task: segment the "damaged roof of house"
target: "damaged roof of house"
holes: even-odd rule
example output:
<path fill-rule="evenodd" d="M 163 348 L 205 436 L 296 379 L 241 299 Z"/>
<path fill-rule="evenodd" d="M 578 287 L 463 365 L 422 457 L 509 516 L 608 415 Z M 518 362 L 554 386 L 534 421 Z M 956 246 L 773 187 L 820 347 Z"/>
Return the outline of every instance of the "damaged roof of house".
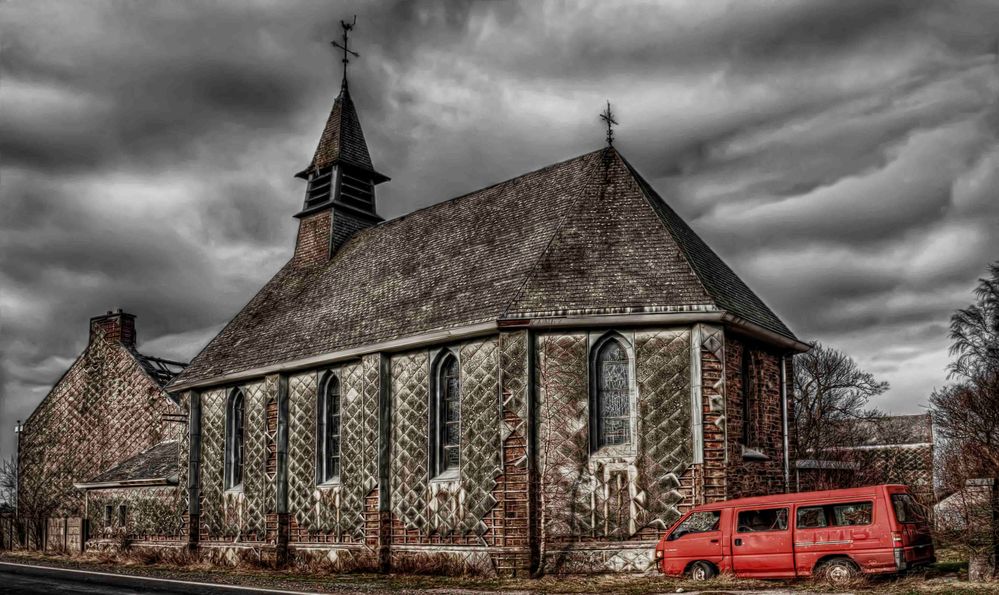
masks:
<path fill-rule="evenodd" d="M 179 388 L 230 374 L 413 335 L 498 320 L 589 315 L 677 312 L 726 312 L 797 343 L 794 334 L 693 231 L 612 147 L 586 154 L 380 224 L 359 232 L 326 263 L 309 267 L 288 262 L 170 384 Z"/>
<path fill-rule="evenodd" d="M 163 479 L 176 483 L 178 472 L 179 443 L 174 440 L 159 443 L 105 471 L 81 485 L 102 484 Z"/>

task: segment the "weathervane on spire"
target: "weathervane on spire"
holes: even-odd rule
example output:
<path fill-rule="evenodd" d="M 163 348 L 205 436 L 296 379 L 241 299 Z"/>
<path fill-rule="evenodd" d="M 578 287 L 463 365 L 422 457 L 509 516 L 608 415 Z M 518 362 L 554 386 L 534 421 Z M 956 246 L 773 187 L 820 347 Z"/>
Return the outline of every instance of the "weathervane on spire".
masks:
<path fill-rule="evenodd" d="M 612 126 L 619 124 L 614 118 L 609 100 L 608 99 L 606 110 L 600 114 L 600 119 L 606 123 L 607 129 L 606 137 L 608 146 L 613 146 L 614 135 Z"/>
<path fill-rule="evenodd" d="M 349 56 L 359 57 L 358 53 L 350 49 L 348 45 L 348 34 L 353 29 L 356 24 L 356 15 L 351 23 L 341 20 L 341 25 L 343 29 L 343 40 L 342 44 L 332 40 L 331 45 L 342 50 L 343 54 L 342 62 L 343 64 L 343 82 L 346 86 L 347 76 L 347 66 L 349 62 Z"/>

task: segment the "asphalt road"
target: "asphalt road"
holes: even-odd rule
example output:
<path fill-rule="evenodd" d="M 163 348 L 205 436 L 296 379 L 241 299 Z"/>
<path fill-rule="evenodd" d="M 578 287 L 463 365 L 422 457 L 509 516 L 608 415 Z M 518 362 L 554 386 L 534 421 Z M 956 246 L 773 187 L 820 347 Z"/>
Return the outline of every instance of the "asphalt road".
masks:
<path fill-rule="evenodd" d="M 160 594 L 165 595 L 186 595 L 194 593 L 208 595 L 260 595 L 266 593 L 293 593 L 288 591 L 272 591 L 260 589 L 159 580 L 113 574 L 60 569 L 0 562 L 0 594 L 55 595 L 78 594 L 129 595 Z"/>
<path fill-rule="evenodd" d="M 0 593 L 39 595 L 72 594 L 138 595 L 150 592 L 147 590 L 111 586 L 77 581 L 54 577 L 50 578 L 22 575 L 0 571 Z"/>

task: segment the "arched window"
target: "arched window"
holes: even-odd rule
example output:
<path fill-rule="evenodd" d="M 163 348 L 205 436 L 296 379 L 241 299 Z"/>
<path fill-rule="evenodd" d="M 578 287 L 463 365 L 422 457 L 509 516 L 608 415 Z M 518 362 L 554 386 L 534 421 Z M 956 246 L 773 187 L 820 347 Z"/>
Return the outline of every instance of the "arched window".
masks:
<path fill-rule="evenodd" d="M 240 389 L 236 389 L 230 394 L 227 406 L 225 445 L 225 489 L 239 488 L 242 484 L 243 472 L 244 415 L 244 395 Z"/>
<path fill-rule="evenodd" d="M 592 400 L 591 424 L 594 450 L 609 446 L 627 445 L 631 443 L 631 364 L 629 352 L 619 339 L 611 337 L 596 345 L 596 351 L 593 357 L 594 394 Z"/>
<path fill-rule="evenodd" d="M 434 419 L 434 435 L 432 439 L 435 446 L 432 461 L 435 476 L 451 471 L 457 471 L 460 463 L 460 385 L 458 361 L 453 353 L 447 353 L 438 361 L 435 375 L 433 407 Z"/>
<path fill-rule="evenodd" d="M 322 483 L 337 480 L 340 474 L 340 438 L 341 426 L 340 422 L 341 402 L 340 381 L 335 374 L 329 372 L 321 384 L 318 395 L 317 412 L 317 482 Z"/>

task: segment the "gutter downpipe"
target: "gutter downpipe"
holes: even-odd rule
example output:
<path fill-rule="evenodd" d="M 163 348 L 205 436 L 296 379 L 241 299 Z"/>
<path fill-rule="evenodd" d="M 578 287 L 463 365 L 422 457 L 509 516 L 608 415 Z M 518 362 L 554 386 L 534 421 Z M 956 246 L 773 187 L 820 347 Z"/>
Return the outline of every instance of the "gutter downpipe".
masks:
<path fill-rule="evenodd" d="M 789 437 L 788 403 L 787 390 L 786 355 L 781 354 L 781 398 L 782 410 L 784 463 L 785 491 L 790 493 L 790 470 Z"/>

